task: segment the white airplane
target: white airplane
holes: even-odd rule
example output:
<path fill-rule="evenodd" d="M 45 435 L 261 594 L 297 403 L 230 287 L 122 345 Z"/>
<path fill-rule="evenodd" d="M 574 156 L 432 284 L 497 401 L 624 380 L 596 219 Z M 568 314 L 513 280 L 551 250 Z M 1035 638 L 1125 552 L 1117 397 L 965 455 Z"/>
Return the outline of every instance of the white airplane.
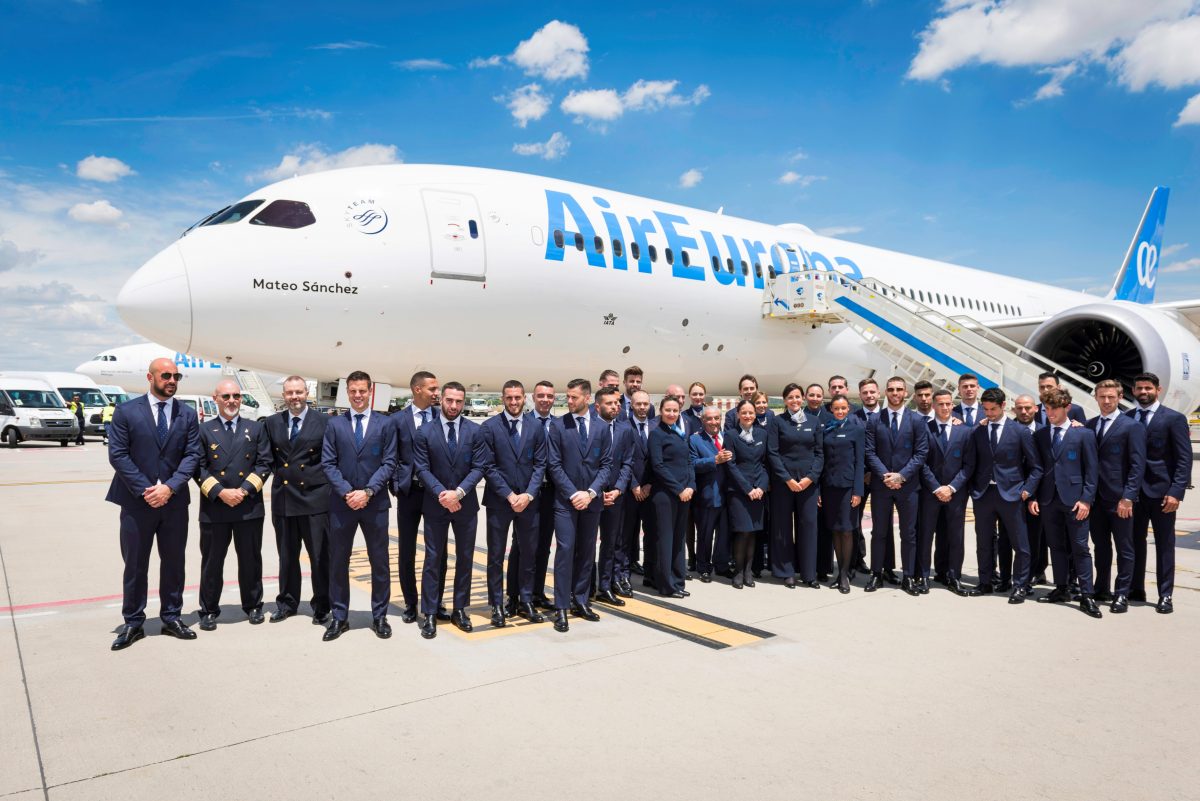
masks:
<path fill-rule="evenodd" d="M 172 358 L 183 378 L 180 383 L 180 391 L 189 394 L 210 395 L 224 376 L 221 363 L 194 356 L 151 342 L 117 347 L 103 351 L 77 367 L 74 371 L 90 377 L 99 384 L 114 385 L 129 393 L 140 394 L 146 391 L 147 383 L 146 376 L 148 365 L 154 360 L 160 358 Z M 259 374 L 273 398 L 282 398 L 281 375 Z"/>
<path fill-rule="evenodd" d="M 136 271 L 116 299 L 120 315 L 137 332 L 182 352 L 203 353 L 208 359 L 333 380 L 355 369 L 367 370 L 375 380 L 404 388 L 412 371 L 426 369 L 446 380 L 492 388 L 513 377 L 556 382 L 638 363 L 653 387 L 702 380 L 713 394 L 734 394 L 739 375 L 752 372 L 773 393 L 790 381 L 823 381 L 834 372 L 854 377 L 889 369 L 886 358 L 848 326 L 786 325 L 761 315 L 764 277 L 812 267 L 881 281 L 949 315 L 968 315 L 1095 381 L 1112 376 L 1128 384 L 1143 368 L 1161 376 L 1166 404 L 1189 411 L 1200 399 L 1200 378 L 1190 372 L 1200 346 L 1190 315 L 1200 315 L 1200 301 L 1153 305 L 1168 189 L 1156 188 L 1107 298 L 820 236 L 801 224 L 771 225 L 554 179 L 489 169 L 425 165 L 392 165 L 328 171 L 273 183 L 201 221 Z"/>

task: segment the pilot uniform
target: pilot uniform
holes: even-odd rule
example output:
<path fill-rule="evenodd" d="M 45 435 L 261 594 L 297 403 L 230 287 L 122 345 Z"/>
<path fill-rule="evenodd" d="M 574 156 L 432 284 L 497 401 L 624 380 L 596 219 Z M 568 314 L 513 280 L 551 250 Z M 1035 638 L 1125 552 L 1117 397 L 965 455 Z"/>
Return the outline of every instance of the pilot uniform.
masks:
<path fill-rule="evenodd" d="M 253 623 L 262 623 L 262 537 L 264 518 L 263 490 L 271 468 L 271 452 L 269 440 L 261 423 L 236 417 L 229 421 L 219 415 L 201 424 L 199 431 L 202 457 L 196 471 L 196 479 L 201 495 L 199 512 L 201 564 L 200 615 L 216 617 L 220 614 L 220 599 L 224 582 L 224 562 L 231 540 L 237 554 L 241 607 Z M 236 505 L 231 507 L 218 498 L 224 489 L 242 489 L 247 495 Z"/>
<path fill-rule="evenodd" d="M 300 555 L 302 547 L 307 553 L 310 565 L 311 599 L 310 604 L 315 624 L 325 623 L 330 609 L 328 528 L 330 499 L 329 482 L 320 464 L 321 450 L 329 417 L 306 407 L 298 417 L 286 410 L 268 417 L 264 426 L 272 452 L 271 510 L 279 560 L 279 588 L 272 623 L 297 613 L 302 593 Z"/>

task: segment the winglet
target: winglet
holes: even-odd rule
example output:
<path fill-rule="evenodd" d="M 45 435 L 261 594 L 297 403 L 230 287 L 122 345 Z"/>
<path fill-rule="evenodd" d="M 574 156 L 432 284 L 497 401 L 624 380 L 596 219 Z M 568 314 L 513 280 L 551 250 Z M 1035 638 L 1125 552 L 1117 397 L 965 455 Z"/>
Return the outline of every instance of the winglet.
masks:
<path fill-rule="evenodd" d="M 1169 192 L 1169 187 L 1158 186 L 1153 191 L 1145 211 L 1107 298 L 1145 304 L 1153 301 L 1162 244 L 1162 238 Z"/>

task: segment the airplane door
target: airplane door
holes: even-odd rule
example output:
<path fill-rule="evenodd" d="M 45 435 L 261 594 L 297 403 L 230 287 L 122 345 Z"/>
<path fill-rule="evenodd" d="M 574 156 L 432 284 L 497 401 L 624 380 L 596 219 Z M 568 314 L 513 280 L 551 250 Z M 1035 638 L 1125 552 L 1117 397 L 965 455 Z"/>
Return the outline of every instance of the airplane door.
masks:
<path fill-rule="evenodd" d="M 432 274 L 433 278 L 451 278 L 463 280 L 482 281 L 486 280 L 486 253 L 483 240 L 482 221 L 476 199 L 470 194 L 437 190 L 423 190 L 422 194 L 427 215 L 431 242 Z"/>

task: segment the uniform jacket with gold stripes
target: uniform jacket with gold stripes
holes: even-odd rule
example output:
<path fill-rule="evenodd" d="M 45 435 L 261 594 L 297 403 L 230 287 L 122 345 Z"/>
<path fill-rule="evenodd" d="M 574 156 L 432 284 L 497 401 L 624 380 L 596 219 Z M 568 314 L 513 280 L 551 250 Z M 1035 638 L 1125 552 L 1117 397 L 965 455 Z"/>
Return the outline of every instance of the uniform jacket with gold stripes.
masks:
<path fill-rule="evenodd" d="M 239 417 L 235 431 L 231 434 L 225 429 L 225 419 L 219 415 L 199 425 L 203 454 L 195 476 L 201 492 L 199 522 L 234 522 L 264 517 L 263 489 L 270 474 L 272 461 L 269 440 L 261 423 Z M 238 506 L 231 507 L 217 497 L 225 488 L 246 490 L 247 495 Z"/>

